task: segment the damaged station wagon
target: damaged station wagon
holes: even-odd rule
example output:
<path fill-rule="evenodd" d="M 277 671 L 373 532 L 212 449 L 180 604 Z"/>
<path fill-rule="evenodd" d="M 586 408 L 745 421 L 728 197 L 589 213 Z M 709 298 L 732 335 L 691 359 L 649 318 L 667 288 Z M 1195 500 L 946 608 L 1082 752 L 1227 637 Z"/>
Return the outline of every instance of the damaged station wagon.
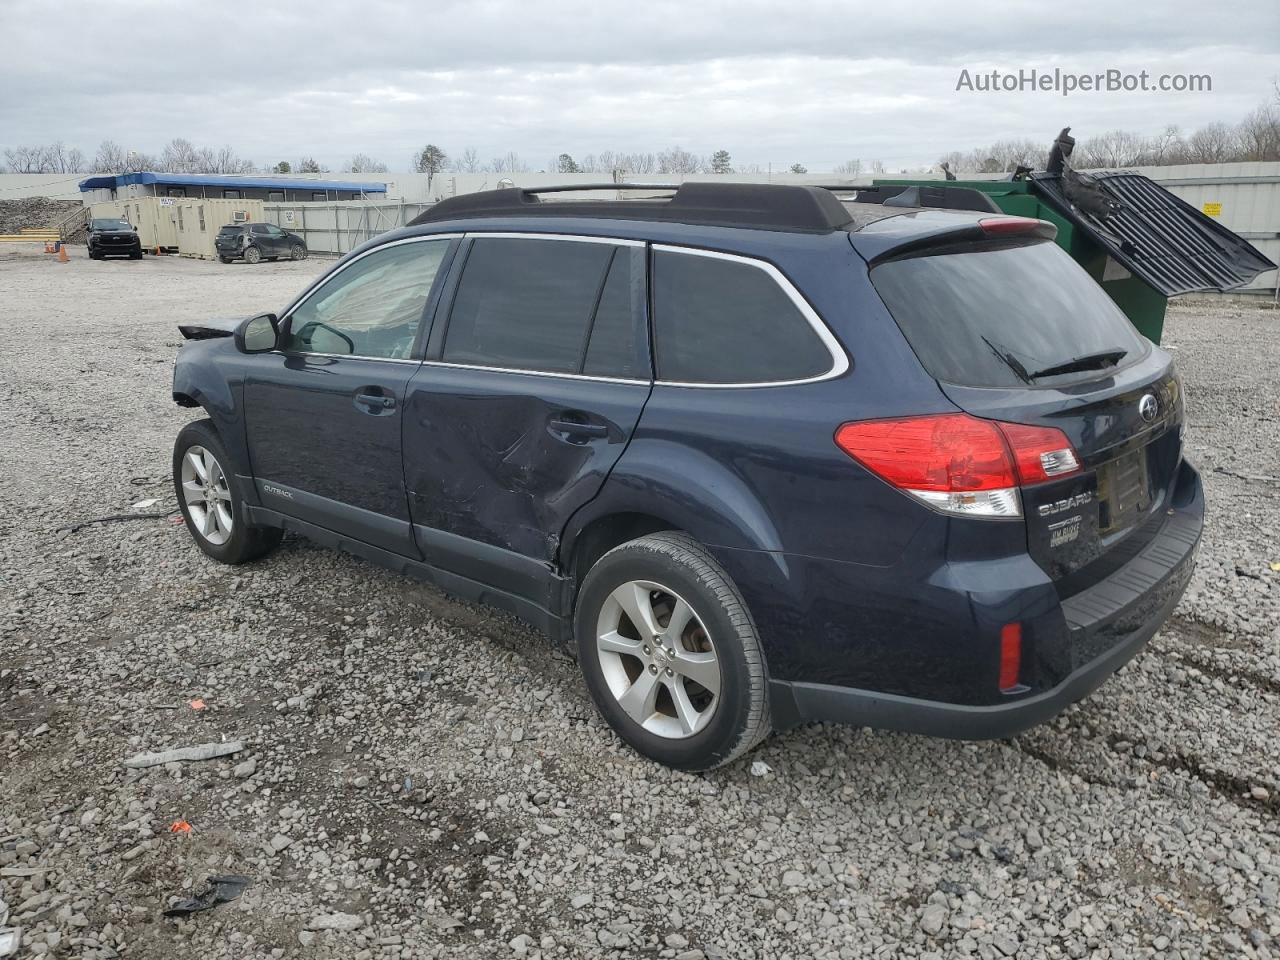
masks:
<path fill-rule="evenodd" d="M 1138 652 L 1171 613 L 1190 577 L 1205 512 L 1199 476 L 1183 456 L 1184 398 L 1171 356 L 1138 334 L 1100 287 L 1054 243 L 1050 223 L 989 213 L 883 206 L 815 187 L 689 183 L 632 199 L 556 199 L 556 192 L 506 189 L 453 198 L 347 255 L 279 313 L 189 327 L 174 370 L 174 400 L 208 414 L 180 431 L 172 460 L 176 492 L 195 543 L 214 560 L 239 564 L 267 553 L 287 529 L 519 615 L 574 651 L 596 707 L 622 738 L 646 756 L 681 769 L 705 769 L 737 758 L 771 732 L 808 721 L 838 721 L 963 739 L 1006 737 L 1047 719 L 1089 693 Z"/>

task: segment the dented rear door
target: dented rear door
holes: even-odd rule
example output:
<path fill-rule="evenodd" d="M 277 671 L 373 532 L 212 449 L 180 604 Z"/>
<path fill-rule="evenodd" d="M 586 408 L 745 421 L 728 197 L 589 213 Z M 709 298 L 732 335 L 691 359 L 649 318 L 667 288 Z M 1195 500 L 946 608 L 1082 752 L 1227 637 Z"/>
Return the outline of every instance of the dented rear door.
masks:
<path fill-rule="evenodd" d="M 405 475 L 415 536 L 428 563 L 534 600 L 556 556 L 560 536 L 569 517 L 597 494 L 633 433 L 651 389 L 646 313 L 644 245 L 633 242 L 551 236 L 480 235 L 469 238 L 431 335 L 427 361 L 409 383 L 404 426 Z"/>

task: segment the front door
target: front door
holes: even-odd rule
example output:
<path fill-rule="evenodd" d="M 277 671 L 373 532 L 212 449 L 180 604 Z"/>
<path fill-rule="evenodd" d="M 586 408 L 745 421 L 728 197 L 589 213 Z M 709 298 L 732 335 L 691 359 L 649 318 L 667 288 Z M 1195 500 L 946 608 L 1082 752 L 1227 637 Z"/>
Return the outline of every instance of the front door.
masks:
<path fill-rule="evenodd" d="M 244 388 L 247 439 L 258 495 L 266 507 L 389 550 L 416 557 L 409 521 L 401 454 L 402 413 L 406 384 L 419 365 L 414 353 L 430 292 L 452 243 L 449 239 L 425 238 L 388 244 L 344 264 L 294 306 L 281 322 L 283 350 L 249 357 Z"/>
<path fill-rule="evenodd" d="M 596 495 L 628 442 L 651 390 L 646 313 L 645 245 L 634 242 L 527 236 L 476 236 L 459 251 L 461 277 L 433 329 L 425 363 L 409 381 L 405 418 L 405 468 L 414 532 L 423 554 L 431 564 L 540 602 L 562 531 L 572 514 Z"/>

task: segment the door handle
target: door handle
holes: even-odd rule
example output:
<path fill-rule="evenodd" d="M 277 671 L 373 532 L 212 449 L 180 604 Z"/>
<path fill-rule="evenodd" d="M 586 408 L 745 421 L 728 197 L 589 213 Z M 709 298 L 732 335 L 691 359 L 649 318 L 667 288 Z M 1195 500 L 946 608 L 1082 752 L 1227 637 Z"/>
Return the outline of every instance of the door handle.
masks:
<path fill-rule="evenodd" d="M 354 400 L 358 408 L 362 406 L 368 408 L 365 412 L 376 414 L 394 409 L 396 405 L 395 397 L 379 394 L 368 393 L 362 391 L 355 395 Z"/>
<path fill-rule="evenodd" d="M 552 431 L 589 437 L 608 437 L 608 427 L 603 424 L 573 421 L 562 419 L 554 419 L 549 422 L 548 426 Z"/>

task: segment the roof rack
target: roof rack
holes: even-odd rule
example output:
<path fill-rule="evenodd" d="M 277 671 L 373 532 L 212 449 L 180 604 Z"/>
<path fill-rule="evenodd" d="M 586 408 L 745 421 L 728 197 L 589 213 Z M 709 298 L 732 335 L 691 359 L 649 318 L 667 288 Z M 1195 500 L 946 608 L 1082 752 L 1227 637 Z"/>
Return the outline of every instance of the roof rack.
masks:
<path fill-rule="evenodd" d="M 556 216 L 626 219 L 801 232 L 827 233 L 846 226 L 853 218 L 829 189 L 805 186 L 743 183 L 714 183 L 695 181 L 678 184 L 613 184 L 569 185 L 535 188 L 509 188 L 465 194 L 440 201 L 409 223 L 415 225 L 463 217 Z M 560 200 L 544 203 L 540 194 L 568 192 L 631 191 L 641 190 L 674 190 L 670 197 L 623 200 Z"/>

